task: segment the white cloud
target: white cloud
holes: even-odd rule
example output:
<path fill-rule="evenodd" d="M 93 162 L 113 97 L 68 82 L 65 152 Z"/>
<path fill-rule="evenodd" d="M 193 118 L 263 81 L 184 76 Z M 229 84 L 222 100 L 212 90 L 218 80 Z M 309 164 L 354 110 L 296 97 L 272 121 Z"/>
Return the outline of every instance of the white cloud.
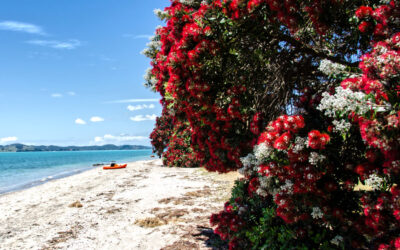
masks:
<path fill-rule="evenodd" d="M 94 138 L 94 142 L 97 143 L 109 143 L 122 142 L 139 141 L 146 140 L 149 138 L 144 136 L 139 136 L 121 135 L 116 136 L 109 134 L 107 134 L 103 136 L 98 136 Z"/>
<path fill-rule="evenodd" d="M 106 102 L 109 103 L 129 103 L 146 102 L 159 102 L 159 99 L 127 99 L 123 100 L 118 100 Z"/>
<path fill-rule="evenodd" d="M 144 104 L 142 105 L 135 105 L 137 106 L 128 105 L 127 109 L 130 111 L 134 111 L 144 109 L 154 109 L 155 107 L 155 105 L 153 104 L 148 105 Z"/>
<path fill-rule="evenodd" d="M 12 31 L 23 32 L 33 34 L 37 34 L 44 35 L 45 33 L 41 27 L 33 24 L 20 22 L 16 21 L 2 21 L 4 22 L 0 22 L 0 30 L 5 30 Z"/>
<path fill-rule="evenodd" d="M 136 39 L 150 39 L 152 36 L 153 35 L 143 34 L 136 35 L 132 34 L 123 34 L 123 37 L 131 38 Z"/>
<path fill-rule="evenodd" d="M 59 93 L 55 93 L 51 94 L 51 97 L 55 98 L 59 98 L 63 97 L 63 95 Z"/>
<path fill-rule="evenodd" d="M 90 121 L 93 122 L 100 122 L 104 121 L 104 118 L 96 116 L 92 117 L 91 117 Z"/>
<path fill-rule="evenodd" d="M 0 138 L 0 143 L 5 143 L 17 141 L 18 139 L 18 138 L 14 136 L 12 137 L 8 137 Z"/>
<path fill-rule="evenodd" d="M 53 48 L 56 49 L 70 49 L 68 50 L 74 49 L 80 46 L 81 46 L 82 43 L 78 40 L 74 39 L 71 39 L 67 41 L 47 40 L 31 40 L 26 42 L 30 44 L 36 45 Z"/>
<path fill-rule="evenodd" d="M 100 136 L 94 138 L 95 143 L 96 142 L 103 142 L 104 141 L 103 137 L 98 137 Z"/>
<path fill-rule="evenodd" d="M 65 95 L 63 94 L 59 93 L 55 93 L 51 94 L 51 97 L 56 98 L 61 98 Z M 75 96 L 76 94 L 75 92 L 71 91 L 67 92 L 64 94 L 67 95 L 71 96 Z"/>
<path fill-rule="evenodd" d="M 138 122 L 150 120 L 156 120 L 157 116 L 154 114 L 150 115 L 148 115 L 142 116 L 144 115 L 139 115 L 132 117 L 130 117 L 130 121 L 131 120 L 135 122 Z"/>
<path fill-rule="evenodd" d="M 85 125 L 86 123 L 83 119 L 79 118 L 75 120 L 75 123 L 81 125 Z"/>

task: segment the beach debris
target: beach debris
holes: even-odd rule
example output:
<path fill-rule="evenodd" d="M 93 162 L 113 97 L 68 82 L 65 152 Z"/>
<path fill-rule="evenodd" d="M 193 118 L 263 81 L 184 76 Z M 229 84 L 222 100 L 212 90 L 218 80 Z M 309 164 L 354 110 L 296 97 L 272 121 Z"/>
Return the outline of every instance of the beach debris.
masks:
<path fill-rule="evenodd" d="M 170 203 L 173 199 L 177 199 L 174 197 L 167 197 L 169 198 L 165 198 L 158 200 L 158 203 L 162 203 L 166 204 Z"/>
<path fill-rule="evenodd" d="M 180 221 L 182 220 L 180 218 L 188 214 L 189 211 L 185 209 L 168 209 L 168 208 L 164 210 L 164 212 L 155 215 L 167 224 Z"/>
<path fill-rule="evenodd" d="M 68 206 L 71 207 L 79 208 L 83 207 L 83 206 L 80 201 L 75 201 L 77 202 L 74 202 Z"/>
<path fill-rule="evenodd" d="M 106 213 L 111 214 L 118 213 L 116 212 L 121 212 L 122 210 L 122 208 L 118 208 L 113 206 L 114 207 L 109 208 L 106 212 Z"/>
<path fill-rule="evenodd" d="M 194 213 L 204 213 L 208 210 L 200 208 L 196 207 L 192 209 L 191 212 Z"/>
<path fill-rule="evenodd" d="M 168 204 L 172 202 L 173 202 L 174 205 L 181 205 L 179 204 L 189 205 L 193 204 L 191 197 L 187 197 L 183 196 L 185 197 L 170 197 L 159 200 L 158 199 L 158 203 L 163 204 Z"/>
<path fill-rule="evenodd" d="M 165 221 L 164 221 L 157 217 L 148 217 L 148 218 L 136 220 L 135 223 L 135 224 L 141 226 L 139 227 L 152 228 L 164 225 L 166 224 Z"/>
<path fill-rule="evenodd" d="M 211 190 L 209 189 L 211 188 L 203 188 L 205 189 L 193 191 L 185 193 L 184 196 L 196 198 L 199 197 L 206 197 L 212 194 Z"/>
<path fill-rule="evenodd" d="M 92 165 L 94 167 L 106 165 L 103 163 L 96 163 Z"/>
<path fill-rule="evenodd" d="M 163 250 L 176 250 L 174 249 L 187 250 L 200 249 L 198 245 L 195 243 L 188 241 L 182 240 L 180 240 L 175 242 L 171 245 L 169 245 L 160 249 Z"/>
<path fill-rule="evenodd" d="M 44 249 L 56 249 L 56 245 L 59 243 L 65 242 L 69 240 L 69 239 L 73 239 L 77 238 L 78 234 L 78 232 L 84 227 L 81 225 L 77 224 L 73 226 L 69 229 L 70 230 L 57 232 L 57 236 L 56 236 L 47 242 L 51 245 L 48 246 L 43 248 Z"/>

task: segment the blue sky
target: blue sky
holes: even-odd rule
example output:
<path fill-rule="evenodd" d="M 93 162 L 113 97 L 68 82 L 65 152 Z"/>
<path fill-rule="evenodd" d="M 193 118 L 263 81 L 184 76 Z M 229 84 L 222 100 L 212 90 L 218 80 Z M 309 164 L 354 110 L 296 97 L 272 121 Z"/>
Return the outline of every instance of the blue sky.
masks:
<path fill-rule="evenodd" d="M 148 137 L 154 126 L 154 118 L 162 112 L 158 100 L 160 96 L 143 87 L 143 75 L 150 65 L 148 59 L 139 53 L 147 46 L 149 36 L 153 34 L 157 26 L 162 24 L 152 12 L 157 8 L 162 9 L 169 4 L 169 0 L 149 0 L 143 1 L 121 0 L 116 1 L 106 0 L 2 0 L 0 11 L 0 107 L 0 144 L 20 143 L 40 145 L 100 145 L 108 143 L 150 145 Z"/>

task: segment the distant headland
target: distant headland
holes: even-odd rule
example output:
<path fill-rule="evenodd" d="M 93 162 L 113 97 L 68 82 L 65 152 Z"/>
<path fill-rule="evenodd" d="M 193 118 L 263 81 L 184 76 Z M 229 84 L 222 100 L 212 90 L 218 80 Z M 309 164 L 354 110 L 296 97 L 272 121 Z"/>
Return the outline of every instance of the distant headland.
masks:
<path fill-rule="evenodd" d="M 111 144 L 100 146 L 67 146 L 65 147 L 52 145 L 46 146 L 40 145 L 42 146 L 38 146 L 19 144 L 12 144 L 8 145 L 0 145 L 0 152 L 29 152 L 52 151 L 82 151 L 105 150 L 134 150 L 147 149 L 151 149 L 151 147 L 139 145 L 123 145 L 119 146 Z"/>

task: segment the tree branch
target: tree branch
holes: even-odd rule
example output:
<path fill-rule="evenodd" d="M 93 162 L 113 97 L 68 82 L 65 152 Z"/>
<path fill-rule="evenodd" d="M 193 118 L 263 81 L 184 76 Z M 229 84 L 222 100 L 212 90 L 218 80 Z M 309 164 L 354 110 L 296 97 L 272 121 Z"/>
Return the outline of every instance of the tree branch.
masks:
<path fill-rule="evenodd" d="M 337 63 L 351 67 L 357 67 L 359 63 L 360 62 L 350 62 L 346 61 L 341 58 L 333 56 L 328 55 L 324 52 L 318 51 L 298 41 L 292 37 L 287 35 L 282 34 L 278 34 L 279 39 L 289 43 L 297 48 L 302 52 L 310 54 L 314 56 L 327 59 L 333 62 Z"/>

